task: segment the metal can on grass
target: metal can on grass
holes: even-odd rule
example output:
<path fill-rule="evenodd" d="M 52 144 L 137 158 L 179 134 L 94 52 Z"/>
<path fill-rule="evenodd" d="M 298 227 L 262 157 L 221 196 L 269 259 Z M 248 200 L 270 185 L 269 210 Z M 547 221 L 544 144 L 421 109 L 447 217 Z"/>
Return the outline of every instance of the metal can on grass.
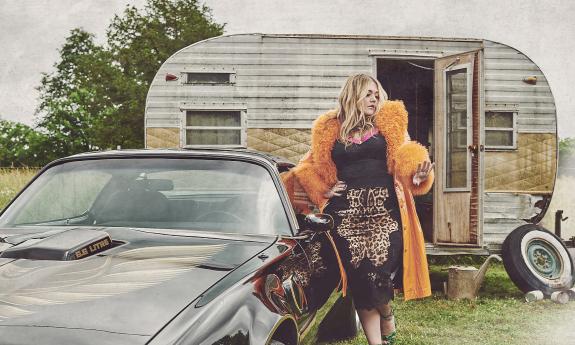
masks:
<path fill-rule="evenodd" d="M 556 291 L 551 294 L 551 300 L 557 303 L 561 304 L 565 304 L 569 302 L 569 293 L 568 295 L 567 291 Z"/>
<path fill-rule="evenodd" d="M 532 290 L 534 291 L 530 291 L 525 294 L 525 298 L 526 302 L 533 302 L 541 300 L 545 299 L 544 298 L 543 292 L 539 290 Z"/>

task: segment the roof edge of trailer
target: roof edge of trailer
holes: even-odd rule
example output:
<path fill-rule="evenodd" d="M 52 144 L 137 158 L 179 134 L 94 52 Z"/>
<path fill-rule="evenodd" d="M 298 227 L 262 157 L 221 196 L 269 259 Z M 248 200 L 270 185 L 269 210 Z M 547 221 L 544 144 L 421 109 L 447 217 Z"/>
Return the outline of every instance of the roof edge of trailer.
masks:
<path fill-rule="evenodd" d="M 418 36 L 397 36 L 375 35 L 358 35 L 336 34 L 284 34 L 254 33 L 246 33 L 242 34 L 231 34 L 228 36 L 237 35 L 260 35 L 263 37 L 270 37 L 301 38 L 323 39 L 326 38 L 349 39 L 369 39 L 378 40 L 382 39 L 401 40 L 416 40 L 439 41 L 447 41 L 478 42 L 486 41 L 485 39 L 471 38 L 453 38 Z M 221 35 L 225 37 L 229 35 Z"/>

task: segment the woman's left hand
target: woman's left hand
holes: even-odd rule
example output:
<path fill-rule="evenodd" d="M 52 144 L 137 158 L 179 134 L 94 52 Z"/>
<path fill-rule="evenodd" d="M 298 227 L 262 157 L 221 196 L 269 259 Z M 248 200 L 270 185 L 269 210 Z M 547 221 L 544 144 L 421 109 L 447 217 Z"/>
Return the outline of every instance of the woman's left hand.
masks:
<path fill-rule="evenodd" d="M 412 181 L 414 185 L 418 186 L 427 179 L 432 170 L 435 164 L 428 161 L 424 162 L 419 164 L 418 165 L 417 169 L 413 177 Z"/>

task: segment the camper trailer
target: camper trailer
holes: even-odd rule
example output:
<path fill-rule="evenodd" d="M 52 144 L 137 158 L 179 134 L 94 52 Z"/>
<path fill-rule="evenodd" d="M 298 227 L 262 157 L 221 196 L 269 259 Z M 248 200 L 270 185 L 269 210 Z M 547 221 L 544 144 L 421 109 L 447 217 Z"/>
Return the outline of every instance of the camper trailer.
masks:
<path fill-rule="evenodd" d="M 189 147 L 215 145 L 226 147 L 245 147 L 274 154 L 296 162 L 309 149 L 311 124 L 317 116 L 336 106 L 337 97 L 345 78 L 354 73 L 369 73 L 379 80 L 391 99 L 403 100 L 409 113 L 409 135 L 427 147 L 436 166 L 436 181 L 430 193 L 416 199 L 429 254 L 486 254 L 499 251 L 504 240 L 513 230 L 527 223 L 537 224 L 547 209 L 553 192 L 557 168 L 557 118 L 553 96 L 546 78 L 536 64 L 518 50 L 501 43 L 480 39 L 366 36 L 249 34 L 216 37 L 190 45 L 168 58 L 158 71 L 149 89 L 145 113 L 146 148 Z"/>

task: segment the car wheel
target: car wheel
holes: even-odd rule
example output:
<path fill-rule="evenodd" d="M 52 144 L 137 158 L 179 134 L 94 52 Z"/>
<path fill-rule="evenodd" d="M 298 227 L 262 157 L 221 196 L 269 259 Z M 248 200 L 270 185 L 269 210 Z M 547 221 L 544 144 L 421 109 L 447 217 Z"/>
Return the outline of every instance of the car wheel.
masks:
<path fill-rule="evenodd" d="M 574 269 L 570 254 L 560 238 L 542 227 L 534 224 L 526 224 L 512 231 L 503 242 L 502 255 L 504 266 L 509 276 L 518 288 L 524 292 L 535 290 L 540 290 L 549 297 L 553 292 L 571 288 L 574 283 Z"/>

